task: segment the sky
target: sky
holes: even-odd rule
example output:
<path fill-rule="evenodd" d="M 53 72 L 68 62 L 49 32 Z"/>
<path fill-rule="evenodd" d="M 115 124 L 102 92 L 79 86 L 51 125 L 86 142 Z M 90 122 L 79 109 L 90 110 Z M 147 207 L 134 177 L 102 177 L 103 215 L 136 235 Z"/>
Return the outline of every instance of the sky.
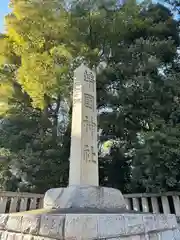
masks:
<path fill-rule="evenodd" d="M 0 0 L 0 32 L 2 32 L 4 27 L 3 28 L 4 22 L 4 16 L 9 12 L 8 3 L 9 5 L 9 0 Z"/>

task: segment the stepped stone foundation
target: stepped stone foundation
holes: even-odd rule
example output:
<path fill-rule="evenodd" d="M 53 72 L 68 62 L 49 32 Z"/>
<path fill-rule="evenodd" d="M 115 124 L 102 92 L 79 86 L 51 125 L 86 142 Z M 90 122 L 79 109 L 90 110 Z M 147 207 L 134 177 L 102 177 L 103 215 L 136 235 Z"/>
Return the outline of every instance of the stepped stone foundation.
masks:
<path fill-rule="evenodd" d="M 97 210 L 88 209 L 90 213 L 78 213 L 83 212 L 83 209 L 74 209 L 73 211 L 77 213 L 60 213 L 60 210 L 39 210 L 16 214 L 8 214 L 10 215 L 2 214 L 0 217 L 0 232 L 1 236 L 0 239 L 5 240 L 46 240 L 55 239 L 59 240 L 68 239 L 81 239 L 85 240 L 92 239 L 137 240 L 180 240 L 180 235 L 175 216 L 173 215 L 133 214 L 128 213 L 120 214 L 108 213 L 104 214 L 100 213 L 95 213 Z M 64 208 L 64 212 L 72 211 Z"/>

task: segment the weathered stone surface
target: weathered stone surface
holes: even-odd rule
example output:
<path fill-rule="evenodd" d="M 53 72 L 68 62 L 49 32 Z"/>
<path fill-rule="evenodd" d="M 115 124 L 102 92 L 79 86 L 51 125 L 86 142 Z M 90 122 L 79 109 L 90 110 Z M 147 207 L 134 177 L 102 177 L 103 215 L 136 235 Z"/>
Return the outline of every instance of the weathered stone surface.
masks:
<path fill-rule="evenodd" d="M 148 240 L 150 239 L 146 239 L 143 234 L 142 239 L 140 235 L 133 235 L 135 236 L 122 237 L 112 238 L 108 238 L 106 239 L 113 240 Z"/>
<path fill-rule="evenodd" d="M 140 235 L 140 240 L 151 240 L 149 238 L 149 234 L 147 233 Z"/>
<path fill-rule="evenodd" d="M 124 240 L 124 238 L 116 237 L 114 238 L 109 238 L 112 240 Z M 127 240 L 126 238 L 125 240 Z M 100 239 L 100 238 L 99 237 L 99 239 Z M 108 238 L 107 237 L 107 239 L 108 239 Z M 128 238 L 128 240 L 129 240 L 129 239 Z"/>
<path fill-rule="evenodd" d="M 125 240 L 132 240 L 130 239 L 135 240 L 141 240 L 141 236 L 139 235 L 135 235 L 137 236 L 133 236 L 129 238 L 129 237 Z M 143 240 L 145 240 L 144 238 Z"/>
<path fill-rule="evenodd" d="M 126 209 L 126 206 L 124 198 L 122 194 L 119 190 L 111 188 L 100 187 L 90 186 L 71 186 L 67 188 L 61 188 L 51 189 L 46 192 L 44 200 L 44 208 L 73 208 L 82 207 L 87 208 L 85 207 L 96 208 L 122 208 Z"/>
<path fill-rule="evenodd" d="M 65 238 L 71 238 L 75 237 L 82 236 L 82 239 L 97 238 L 114 238 L 119 236 L 124 238 L 130 236 L 138 236 L 142 235 L 140 240 L 149 240 L 149 234 L 151 234 L 151 238 L 158 239 L 160 235 L 153 233 L 164 231 L 171 231 L 172 235 L 174 233 L 172 227 L 174 227 L 173 219 L 171 215 L 169 219 L 168 216 L 165 218 L 159 217 L 158 220 L 160 220 L 160 225 L 159 223 L 160 228 L 154 224 L 155 220 L 158 215 L 148 214 L 96 214 L 85 214 L 81 215 L 73 214 L 69 214 L 66 216 L 65 227 Z M 169 224 L 171 219 L 173 224 Z"/>
<path fill-rule="evenodd" d="M 170 229 L 173 228 L 171 229 L 178 228 L 177 220 L 175 215 L 171 214 L 170 214 L 168 215 L 167 216 L 168 228 Z"/>
<path fill-rule="evenodd" d="M 169 231 L 163 231 L 161 234 L 161 238 L 164 240 L 169 240 L 174 238 L 174 235 L 172 230 L 167 230 Z"/>
<path fill-rule="evenodd" d="M 0 230 L 0 240 L 1 238 L 3 231 L 4 230 Z"/>
<path fill-rule="evenodd" d="M 155 225 L 159 230 L 170 229 L 176 228 L 178 227 L 175 215 L 168 215 L 158 214 L 156 215 L 155 216 Z"/>
<path fill-rule="evenodd" d="M 3 240 L 56 240 L 52 238 L 49 238 L 41 236 L 36 236 L 25 234 L 11 232 L 3 231 L 3 232 L 0 239 Z"/>
<path fill-rule="evenodd" d="M 30 228 L 30 223 L 34 224 L 32 220 L 37 218 L 37 216 L 25 216 L 21 219 L 22 223 L 24 220 L 24 225 L 21 226 L 21 230 L 29 234 L 22 233 L 18 233 L 12 230 L 9 232 L 1 230 L 0 235 L 0 240 L 64 240 L 75 239 L 79 240 L 96 239 L 129 240 L 180 240 L 180 233 L 178 229 L 171 229 L 174 225 L 172 216 L 167 216 L 163 218 L 157 218 L 160 219 L 160 225 L 161 229 L 154 227 L 154 222 L 157 216 L 158 215 L 144 214 L 74 214 L 67 214 L 65 219 L 65 215 L 61 215 L 43 214 L 41 217 L 39 233 L 37 233 L 35 225 Z M 13 222 L 19 227 L 19 220 L 16 216 L 12 216 L 16 218 L 11 218 L 9 222 L 9 226 L 12 226 Z M 171 225 L 168 223 L 172 221 Z M 36 236 L 33 234 L 39 234 Z M 31 231 L 32 235 L 30 233 Z"/>
<path fill-rule="evenodd" d="M 149 232 L 154 231 L 158 228 L 159 230 L 168 229 L 174 229 L 178 227 L 175 215 L 165 215 L 159 214 L 155 215 L 149 214 L 148 215 L 144 215 L 143 218 L 144 223 L 145 227 L 145 232 Z"/>
<path fill-rule="evenodd" d="M 97 220 L 98 230 L 98 237 L 104 238 L 108 237 L 112 237 L 120 235 L 126 235 L 125 222 L 125 217 L 122 213 L 122 215 L 118 214 L 106 214 L 104 215 L 100 215 Z"/>
<path fill-rule="evenodd" d="M 9 232 L 7 234 L 7 238 L 5 239 L 10 240 L 16 239 L 15 238 L 15 233 Z"/>
<path fill-rule="evenodd" d="M 6 240 L 10 239 L 9 240 L 13 239 L 11 240 L 24 240 L 24 235 L 20 233 L 16 233 L 10 237 L 12 237 L 13 238 L 9 239 L 10 233 L 8 235 L 8 239 Z"/>
<path fill-rule="evenodd" d="M 22 216 L 18 216 L 20 215 L 16 216 L 10 215 L 9 216 L 6 226 L 6 230 L 11 231 L 17 232 L 21 232 L 22 222 Z"/>
<path fill-rule="evenodd" d="M 8 214 L 1 214 L 0 217 L 0 230 L 4 230 L 7 222 L 8 220 L 8 216 L 9 218 Z"/>
<path fill-rule="evenodd" d="M 155 224 L 155 220 L 156 216 L 151 214 L 150 216 L 149 213 L 146 217 L 146 215 L 143 216 L 143 220 L 145 228 L 145 232 L 148 232 L 153 231 L 157 228 Z"/>
<path fill-rule="evenodd" d="M 57 240 L 55 239 L 50 238 L 46 237 L 36 236 L 32 238 L 34 239 L 32 240 Z M 71 239 L 74 240 L 76 239 Z M 70 239 L 69 238 L 69 240 L 70 240 Z"/>
<path fill-rule="evenodd" d="M 158 214 L 156 215 L 150 215 L 146 216 L 144 215 L 143 217 L 145 225 L 145 231 L 148 232 L 156 230 L 158 228 L 160 230 L 169 229 L 173 229 L 178 228 L 178 227 L 175 215 L 173 215 L 169 214 L 169 215 Z"/>
<path fill-rule="evenodd" d="M 25 234 L 24 236 L 23 234 L 23 240 L 34 240 L 35 238 L 35 236 Z"/>
<path fill-rule="evenodd" d="M 180 230 L 179 229 L 175 229 L 173 232 L 174 240 L 180 240 Z"/>
<path fill-rule="evenodd" d="M 39 233 L 40 221 L 41 217 L 36 215 L 25 215 L 24 217 L 23 215 L 21 230 L 22 233 L 31 234 L 37 235 Z"/>
<path fill-rule="evenodd" d="M 61 208 L 67 208 L 67 200 L 66 200 L 66 204 L 65 201 L 65 200 L 62 199 L 66 199 L 68 199 L 69 195 L 68 197 L 68 188 L 65 193 L 65 189 L 67 188 L 52 188 L 54 189 L 49 189 L 45 194 L 44 199 L 44 203 L 43 207 L 47 209 L 52 208 L 58 208 L 59 203 L 60 205 L 60 200 L 61 202 L 63 201 L 64 203 L 64 205 L 63 206 L 61 204 Z M 66 206 L 64 206 L 65 205 L 66 205 Z"/>
<path fill-rule="evenodd" d="M 98 236 L 98 223 L 97 218 L 98 220 L 98 215 L 87 215 L 85 214 L 81 215 L 73 214 L 69 214 L 66 216 L 65 225 L 65 239 L 68 238 L 74 238 L 79 239 L 77 238 L 81 236 L 81 240 L 82 239 L 96 238 L 100 236 Z"/>
<path fill-rule="evenodd" d="M 161 233 L 159 233 L 153 232 L 155 233 L 150 233 L 149 236 L 149 240 L 161 240 Z"/>
<path fill-rule="evenodd" d="M 145 232 L 145 226 L 143 220 L 143 214 L 138 214 L 136 215 L 132 214 L 128 214 L 126 215 L 125 216 L 125 234 L 128 235 L 134 235 L 141 234 Z"/>
<path fill-rule="evenodd" d="M 84 240 L 89 239 L 95 239 L 140 240 L 180 240 L 180 233 L 177 227 L 176 219 L 174 215 L 132 214 L 124 213 L 126 214 L 65 214 L 59 214 L 45 213 L 47 214 L 35 215 L 26 214 L 18 215 L 11 215 L 10 214 L 5 228 L 10 232 L 0 230 L 0 240 L 41 240 L 56 239 L 60 240 L 65 239 L 80 239 Z M 7 218 L 3 217 L 4 221 Z"/>
<path fill-rule="evenodd" d="M 1 236 L 1 240 L 7 240 L 8 236 L 8 232 L 7 231 L 3 231 L 2 235 Z"/>
<path fill-rule="evenodd" d="M 65 219 L 65 215 L 43 215 L 42 217 L 41 215 L 41 220 L 39 234 L 40 235 L 54 238 L 61 239 L 63 238 L 64 230 Z"/>

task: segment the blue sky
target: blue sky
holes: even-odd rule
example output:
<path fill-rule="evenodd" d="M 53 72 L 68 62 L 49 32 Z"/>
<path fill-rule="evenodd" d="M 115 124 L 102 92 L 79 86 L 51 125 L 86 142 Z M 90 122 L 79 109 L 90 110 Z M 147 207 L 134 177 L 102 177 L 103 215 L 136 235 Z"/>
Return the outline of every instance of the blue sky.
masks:
<path fill-rule="evenodd" d="M 9 0 L 0 0 L 0 32 L 2 32 L 3 28 L 4 20 L 4 16 L 9 12 L 8 3 L 9 5 Z"/>

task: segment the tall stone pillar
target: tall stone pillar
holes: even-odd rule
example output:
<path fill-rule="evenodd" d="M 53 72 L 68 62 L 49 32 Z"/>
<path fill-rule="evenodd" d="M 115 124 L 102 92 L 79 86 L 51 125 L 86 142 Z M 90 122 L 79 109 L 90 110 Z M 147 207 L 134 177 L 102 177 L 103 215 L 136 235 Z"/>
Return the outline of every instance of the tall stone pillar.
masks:
<path fill-rule="evenodd" d="M 97 186 L 99 185 L 98 162 L 97 136 L 97 118 L 96 95 L 96 77 L 95 73 L 85 66 L 82 65 L 76 69 L 74 73 L 73 101 L 72 125 L 71 136 L 71 147 L 70 162 L 69 181 L 69 185 L 88 185 Z"/>

